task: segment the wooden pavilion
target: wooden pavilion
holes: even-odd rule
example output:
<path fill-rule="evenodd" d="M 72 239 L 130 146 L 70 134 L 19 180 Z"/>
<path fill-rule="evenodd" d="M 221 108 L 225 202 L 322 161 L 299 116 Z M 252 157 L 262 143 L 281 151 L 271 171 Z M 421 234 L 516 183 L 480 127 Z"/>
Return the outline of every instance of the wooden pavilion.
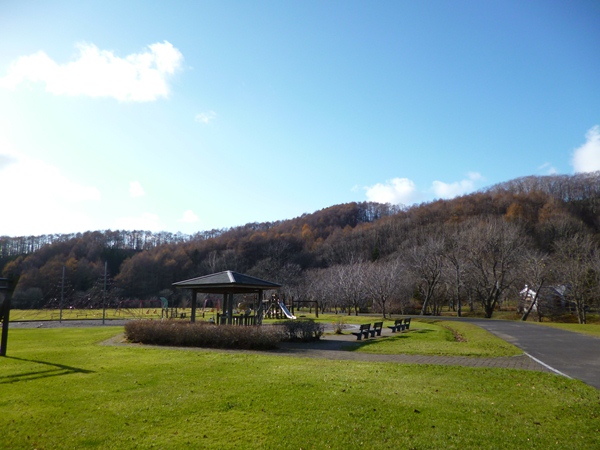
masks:
<path fill-rule="evenodd" d="M 258 309 L 255 315 L 255 323 L 259 325 L 262 323 L 263 310 L 262 297 L 263 291 L 277 289 L 282 286 L 279 284 L 228 270 L 174 283 L 173 286 L 177 288 L 189 289 L 192 291 L 191 322 L 195 322 L 197 303 L 197 297 L 198 293 L 223 294 L 223 313 L 222 320 L 217 320 L 218 323 L 234 324 L 233 305 L 233 298 L 234 294 L 257 294 L 258 298 Z"/>

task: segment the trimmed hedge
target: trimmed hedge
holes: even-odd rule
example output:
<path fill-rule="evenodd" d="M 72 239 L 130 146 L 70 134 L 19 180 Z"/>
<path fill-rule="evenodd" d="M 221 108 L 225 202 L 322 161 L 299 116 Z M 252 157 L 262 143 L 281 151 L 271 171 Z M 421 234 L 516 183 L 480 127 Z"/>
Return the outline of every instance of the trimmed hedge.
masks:
<path fill-rule="evenodd" d="M 125 328 L 125 337 L 131 342 L 152 345 L 219 348 L 226 349 L 238 349 L 261 350 L 277 348 L 283 337 L 280 327 L 250 327 L 226 325 L 216 325 L 203 322 L 189 323 L 191 322 L 169 321 L 139 320 L 126 323 Z"/>

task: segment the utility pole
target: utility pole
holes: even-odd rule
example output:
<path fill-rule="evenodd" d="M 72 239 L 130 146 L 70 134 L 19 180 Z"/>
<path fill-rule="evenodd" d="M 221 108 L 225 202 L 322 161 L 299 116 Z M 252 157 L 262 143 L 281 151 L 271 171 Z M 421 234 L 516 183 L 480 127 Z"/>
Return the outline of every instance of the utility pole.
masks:
<path fill-rule="evenodd" d="M 106 300 L 107 280 L 107 263 L 105 260 L 104 271 L 104 279 L 103 300 L 103 315 L 102 322 L 103 326 L 105 324 L 106 308 Z"/>
<path fill-rule="evenodd" d="M 62 269 L 61 290 L 61 298 L 59 308 L 59 323 L 62 323 L 63 308 L 64 302 L 64 293 L 65 273 L 65 267 L 64 265 Z"/>
<path fill-rule="evenodd" d="M 5 278 L 0 278 L 0 295 L 3 295 L 2 303 L 0 306 L 0 320 L 2 323 L 2 329 L 0 345 L 0 356 L 6 356 L 8 336 L 9 318 L 11 303 L 11 299 L 13 287 L 9 279 Z"/>

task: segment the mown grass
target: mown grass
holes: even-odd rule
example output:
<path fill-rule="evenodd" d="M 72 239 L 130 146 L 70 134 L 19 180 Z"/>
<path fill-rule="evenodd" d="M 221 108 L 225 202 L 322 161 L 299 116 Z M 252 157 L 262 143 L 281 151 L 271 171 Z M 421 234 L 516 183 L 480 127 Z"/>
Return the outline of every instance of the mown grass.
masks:
<path fill-rule="evenodd" d="M 84 448 L 105 449 L 252 448 L 277 449 L 322 448 L 346 449 L 363 447 L 436 449 L 441 448 L 572 448 L 577 449 L 596 448 L 600 434 L 600 392 L 581 383 L 551 374 L 525 371 L 322 360 L 250 353 L 99 345 L 124 330 L 115 326 L 77 329 L 10 329 L 8 358 L 0 358 L 0 415 L 3 425 L 0 448 L 21 449 L 61 449 Z"/>
<path fill-rule="evenodd" d="M 104 317 L 109 320 L 114 319 L 152 319 L 161 318 L 161 308 L 151 307 L 153 308 L 137 308 L 107 309 L 104 311 L 101 309 L 63 309 L 62 313 L 62 320 L 98 320 Z M 10 321 L 28 321 L 59 320 L 61 317 L 61 313 L 59 309 L 34 309 L 30 310 L 10 309 Z M 192 310 L 179 308 L 177 313 L 186 313 L 188 318 Z"/>
<path fill-rule="evenodd" d="M 560 323 L 544 322 L 538 323 L 544 326 L 548 326 L 574 332 L 585 334 L 597 337 L 600 337 L 600 323 L 577 324 L 579 323 Z"/>
<path fill-rule="evenodd" d="M 430 355 L 481 357 L 499 357 L 519 355 L 523 353 L 520 349 L 512 345 L 475 325 L 462 322 L 419 319 L 419 321 L 412 319 L 410 330 L 381 339 L 367 340 L 357 347 L 355 351 L 382 354 L 407 354 Z"/>

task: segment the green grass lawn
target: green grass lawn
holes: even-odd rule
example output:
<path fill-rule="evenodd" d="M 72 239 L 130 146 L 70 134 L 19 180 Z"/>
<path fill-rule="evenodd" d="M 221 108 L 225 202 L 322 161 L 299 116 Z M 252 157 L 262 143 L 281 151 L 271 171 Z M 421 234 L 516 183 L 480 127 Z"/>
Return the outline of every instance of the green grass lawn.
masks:
<path fill-rule="evenodd" d="M 152 307 L 150 308 L 138 308 L 106 309 L 106 311 L 99 309 L 63 309 L 62 313 L 62 320 L 94 320 L 103 319 L 103 313 L 106 319 L 152 319 L 161 318 L 161 307 Z M 10 312 L 10 321 L 29 321 L 58 320 L 61 318 L 61 313 L 59 309 L 36 309 L 26 310 L 12 309 Z M 185 312 L 188 318 L 191 313 L 191 309 L 178 308 L 178 313 Z"/>
<path fill-rule="evenodd" d="M 500 339 L 477 326 L 462 322 L 421 319 L 417 320 L 412 319 L 410 330 L 383 339 L 365 340 L 355 351 L 383 354 L 406 354 L 429 355 L 456 356 L 499 357 L 519 355 L 523 353 L 520 349 Z"/>
<path fill-rule="evenodd" d="M 600 393 L 582 383 L 546 373 L 510 370 L 337 361 L 247 353 L 99 345 L 123 330 L 116 327 L 52 329 L 10 329 L 8 357 L 0 359 L 0 414 L 1 420 L 0 449 L 102 449 L 177 448 L 351 449 L 363 447 L 436 449 L 441 448 L 541 448 L 597 448 L 600 437 Z"/>
<path fill-rule="evenodd" d="M 581 324 L 575 323 L 563 323 L 542 322 L 540 325 L 553 327 L 589 335 L 597 337 L 600 337 L 600 324 L 596 323 Z"/>

